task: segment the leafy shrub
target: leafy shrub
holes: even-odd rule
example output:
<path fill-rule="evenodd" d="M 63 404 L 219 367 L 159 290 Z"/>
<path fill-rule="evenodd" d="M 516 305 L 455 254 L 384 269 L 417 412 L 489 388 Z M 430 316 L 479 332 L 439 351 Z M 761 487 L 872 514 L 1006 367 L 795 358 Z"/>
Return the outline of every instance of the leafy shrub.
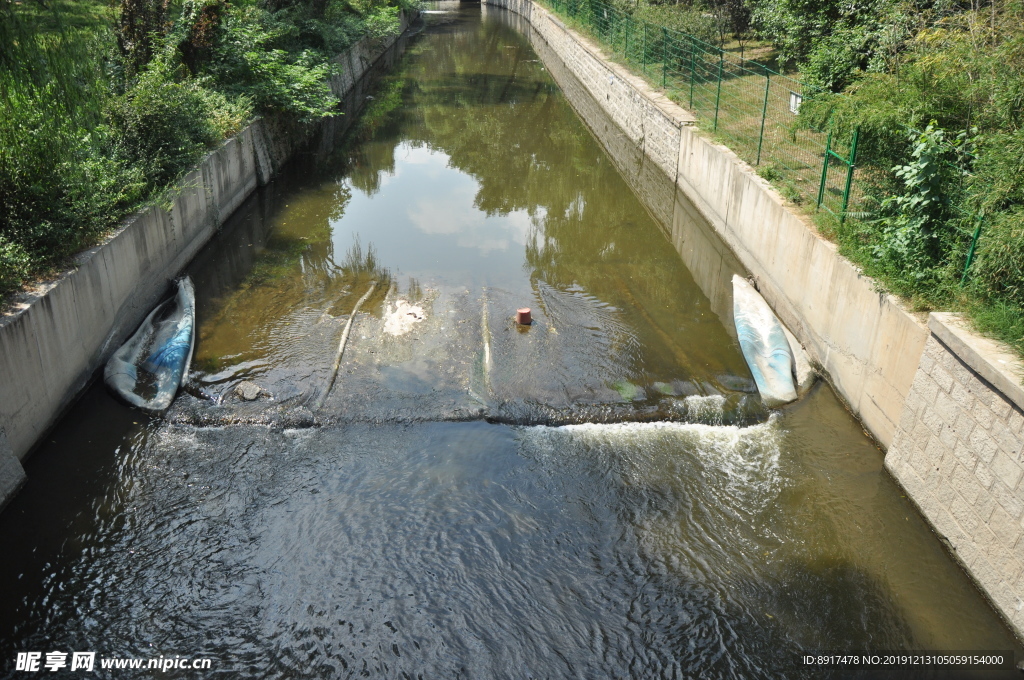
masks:
<path fill-rule="evenodd" d="M 805 82 L 820 90 L 831 92 L 840 92 L 847 88 L 854 81 L 865 62 L 863 46 L 865 36 L 859 32 L 850 29 L 839 31 L 817 42 L 810 52 L 802 69 Z"/>
<path fill-rule="evenodd" d="M 215 132 L 217 139 L 225 139 L 239 132 L 254 116 L 254 103 L 250 95 L 241 94 L 230 96 L 224 92 L 214 88 L 214 84 L 208 79 L 203 79 L 196 82 L 200 86 L 197 91 L 203 98 L 209 113 L 209 121 Z"/>
<path fill-rule="evenodd" d="M 150 66 L 128 91 L 111 101 L 107 111 L 110 128 L 114 132 L 116 153 L 120 159 L 142 163 L 147 180 L 159 186 L 169 183 L 198 160 L 207 149 L 220 139 L 211 120 L 212 111 L 201 87 L 191 79 L 178 83 L 166 69 Z"/>
<path fill-rule="evenodd" d="M 399 7 L 382 6 L 366 16 L 365 21 L 365 28 L 366 34 L 370 37 L 378 40 L 397 35 L 400 33 L 400 23 L 398 15 Z"/>
<path fill-rule="evenodd" d="M 842 3 L 835 0 L 760 0 L 753 2 L 752 21 L 759 34 L 773 43 L 779 50 L 781 61 L 786 62 L 802 61 L 811 50 L 816 42 L 828 35 L 842 15 Z"/>
<path fill-rule="evenodd" d="M 89 238 L 116 219 L 121 193 L 133 184 L 124 180 L 121 164 L 114 163 L 108 170 L 119 189 L 110 193 L 93 173 L 105 142 L 101 128 L 102 108 L 107 86 L 101 65 L 102 56 L 111 45 L 82 32 L 37 35 L 9 10 L 0 5 L 0 249 L 0 293 L 18 285 L 34 270 L 48 266 L 80 248 Z"/>
<path fill-rule="evenodd" d="M 637 6 L 633 15 L 638 19 L 686 33 L 710 44 L 717 44 L 719 40 L 718 24 L 715 17 L 697 7 L 683 7 L 664 5 L 652 5 L 646 4 Z"/>
<path fill-rule="evenodd" d="M 925 130 L 910 132 L 910 163 L 892 168 L 893 174 L 902 184 L 902 192 L 884 198 L 881 202 L 880 216 L 875 222 L 879 230 L 872 249 L 875 258 L 900 277 L 920 282 L 934 277 L 946 254 L 954 244 L 958 233 L 951 223 L 956 216 L 955 207 L 959 202 L 959 188 L 965 175 L 969 148 L 967 133 L 963 132 L 951 140 L 945 131 L 931 123 Z"/>
<path fill-rule="evenodd" d="M 0 290 L 8 290 L 18 287 L 29 275 L 32 268 L 32 262 L 24 247 L 17 243 L 7 241 L 4 236 L 0 234 Z"/>
<path fill-rule="evenodd" d="M 231 8 L 227 15 L 222 39 L 208 69 L 209 77 L 226 93 L 243 94 L 251 99 L 255 108 L 265 113 L 289 115 L 302 122 L 312 121 L 331 114 L 337 102 L 326 80 L 334 69 L 323 55 L 312 49 L 288 52 L 282 45 L 292 44 L 298 31 L 294 24 L 283 22 L 281 17 L 256 7 Z"/>

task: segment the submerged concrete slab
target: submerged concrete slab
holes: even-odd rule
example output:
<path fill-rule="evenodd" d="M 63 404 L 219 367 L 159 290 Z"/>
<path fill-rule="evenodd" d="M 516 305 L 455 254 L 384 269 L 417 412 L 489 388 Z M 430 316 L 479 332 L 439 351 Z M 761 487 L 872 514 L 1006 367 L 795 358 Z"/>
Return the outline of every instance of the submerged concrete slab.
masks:
<path fill-rule="evenodd" d="M 760 422 L 769 416 L 742 376 L 721 376 L 676 362 L 646 365 L 639 332 L 621 310 L 578 290 L 561 290 L 537 280 L 532 290 L 514 291 L 425 282 L 415 297 L 394 288 L 370 297 L 353 320 L 335 379 L 331 382 L 333 361 L 350 315 L 344 312 L 365 289 L 366 283 L 346 287 L 345 304 L 329 304 L 325 310 L 301 306 L 288 315 L 287 336 L 270 341 L 288 348 L 260 366 L 259 378 L 248 378 L 243 365 L 234 379 L 229 368 L 201 380 L 206 385 L 177 400 L 167 416 L 174 423 L 204 426 L 242 424 L 299 427 L 360 423 L 400 423 L 480 420 L 513 424 L 551 424 L 667 420 L 714 424 Z M 515 323 L 514 311 L 525 304 L 532 308 L 534 321 L 529 327 Z M 395 315 L 407 317 L 401 324 Z"/>

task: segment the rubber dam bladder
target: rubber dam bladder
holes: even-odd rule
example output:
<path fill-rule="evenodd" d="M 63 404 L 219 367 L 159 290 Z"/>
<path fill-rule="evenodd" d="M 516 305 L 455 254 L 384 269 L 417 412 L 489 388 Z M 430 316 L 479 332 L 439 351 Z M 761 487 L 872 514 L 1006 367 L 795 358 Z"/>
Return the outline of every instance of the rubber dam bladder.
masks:
<path fill-rule="evenodd" d="M 882 455 L 824 383 L 782 408 L 767 408 L 742 353 L 733 318 L 733 277 L 747 274 L 661 171 L 647 165 L 520 19 L 493 8 L 445 3 L 425 14 L 425 25 L 394 72 L 379 83 L 362 118 L 346 134 L 303 155 L 243 207 L 186 270 L 196 287 L 196 341 L 189 383 L 161 418 L 128 409 L 95 385 L 30 461 L 29 486 L 0 518 L 0 534 L 17 557 L 0 563 L 0 647 L 10 659 L 18 649 L 94 650 L 102 657 L 185 656 L 208 659 L 227 677 L 387 676 L 456 677 L 794 677 L 801 654 L 820 649 L 1021 649 L 882 468 Z M 516 324 L 516 310 L 529 307 L 533 323 Z"/>

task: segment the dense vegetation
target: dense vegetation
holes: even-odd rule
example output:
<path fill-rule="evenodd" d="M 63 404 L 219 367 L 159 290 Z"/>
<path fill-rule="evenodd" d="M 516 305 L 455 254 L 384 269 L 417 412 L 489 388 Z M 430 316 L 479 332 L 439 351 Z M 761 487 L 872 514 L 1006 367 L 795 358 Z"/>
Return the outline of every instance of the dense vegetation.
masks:
<path fill-rule="evenodd" d="M 855 128 L 860 130 L 857 179 L 858 195 L 853 215 L 842 224 L 823 213 L 819 219 L 824 232 L 838 241 L 844 254 L 918 309 L 942 308 L 968 311 L 979 327 L 1024 350 L 1024 40 L 1024 2 L 1020 0 L 867 0 L 855 4 L 840 0 L 615 0 L 617 5 L 634 16 L 679 29 L 734 52 L 746 48 L 746 54 L 805 81 L 805 100 L 794 127 L 832 133 L 834 139 L 849 140 Z M 981 235 L 971 256 L 974 234 Z"/>
<path fill-rule="evenodd" d="M 806 103 L 800 117 L 803 124 L 847 136 L 857 126 L 861 131 L 860 164 L 868 195 L 864 218 L 832 227 L 845 252 L 890 288 L 924 307 L 958 308 L 971 312 L 979 326 L 1024 350 L 1024 67 L 1024 5 L 1018 0 L 989 5 L 878 0 L 862 14 L 848 12 L 837 2 L 823 18 L 832 30 L 802 40 L 799 26 L 784 28 L 794 61 L 801 65 L 806 78 L 822 87 L 823 92 Z M 980 226 L 975 259 L 965 274 L 972 237 Z M 779 15 L 785 15 L 790 0 L 775 5 Z"/>
<path fill-rule="evenodd" d="M 162 191 L 207 152 L 260 113 L 291 126 L 332 114 L 337 102 L 325 81 L 333 67 L 330 58 L 364 36 L 381 38 L 398 31 L 398 10 L 407 0 L 233 0 L 125 0 L 107 12 L 101 2 L 0 2 L 0 294 L 14 290 L 32 277 L 44 274 L 115 226 L 122 217 Z"/>

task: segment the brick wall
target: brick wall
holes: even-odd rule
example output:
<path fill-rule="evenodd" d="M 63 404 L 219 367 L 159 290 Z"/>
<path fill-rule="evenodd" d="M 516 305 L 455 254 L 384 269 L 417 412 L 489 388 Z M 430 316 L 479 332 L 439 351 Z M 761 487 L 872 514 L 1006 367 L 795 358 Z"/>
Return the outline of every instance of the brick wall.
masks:
<path fill-rule="evenodd" d="M 929 325 L 933 332 L 927 341 L 896 434 L 886 456 L 885 465 L 906 490 L 952 553 L 1019 633 L 1024 629 L 1024 461 L 1022 457 L 1024 418 L 1021 407 L 984 377 L 983 373 L 1004 370 L 1014 359 L 993 360 L 978 349 L 979 340 L 944 315 L 932 315 Z"/>

